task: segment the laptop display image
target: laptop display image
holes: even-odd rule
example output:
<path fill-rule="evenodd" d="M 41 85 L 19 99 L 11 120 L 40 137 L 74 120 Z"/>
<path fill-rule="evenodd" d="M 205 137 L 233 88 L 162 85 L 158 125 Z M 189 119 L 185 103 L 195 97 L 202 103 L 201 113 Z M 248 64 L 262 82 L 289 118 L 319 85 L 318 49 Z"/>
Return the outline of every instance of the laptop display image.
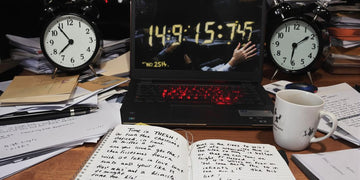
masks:
<path fill-rule="evenodd" d="M 223 127 L 227 128 L 248 127 L 270 127 L 272 123 L 272 117 L 273 103 L 260 84 L 262 76 L 263 49 L 265 17 L 264 1 L 258 0 L 133 0 L 131 6 L 131 62 L 129 91 L 124 100 L 121 110 L 122 122 L 126 124 L 132 124 L 140 122 L 156 125 L 186 127 Z M 243 54 L 239 55 L 240 50 Z"/>

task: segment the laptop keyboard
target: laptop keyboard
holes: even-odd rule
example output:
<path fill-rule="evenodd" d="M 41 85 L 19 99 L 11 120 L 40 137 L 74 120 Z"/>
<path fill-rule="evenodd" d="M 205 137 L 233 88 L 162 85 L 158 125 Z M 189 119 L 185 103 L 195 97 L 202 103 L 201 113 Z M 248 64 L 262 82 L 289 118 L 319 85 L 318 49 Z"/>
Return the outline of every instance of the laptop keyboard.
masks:
<path fill-rule="evenodd" d="M 140 84 L 137 90 L 136 102 L 154 102 L 152 103 L 163 102 L 181 104 L 206 104 L 213 105 L 211 104 L 220 105 L 260 105 L 264 104 L 261 99 L 256 92 L 255 86 L 251 84 L 237 85 L 200 85 L 174 84 L 170 85 L 158 84 Z"/>

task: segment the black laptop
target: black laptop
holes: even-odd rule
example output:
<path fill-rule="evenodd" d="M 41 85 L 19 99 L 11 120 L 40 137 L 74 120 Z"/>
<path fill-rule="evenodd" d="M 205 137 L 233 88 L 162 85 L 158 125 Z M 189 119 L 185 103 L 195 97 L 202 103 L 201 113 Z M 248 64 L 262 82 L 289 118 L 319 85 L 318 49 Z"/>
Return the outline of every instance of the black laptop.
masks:
<path fill-rule="evenodd" d="M 268 127 L 272 126 L 273 103 L 266 92 L 260 84 L 262 77 L 263 50 L 265 17 L 265 1 L 261 0 L 133 0 L 131 6 L 131 62 L 129 91 L 124 99 L 121 109 L 122 124 L 146 123 L 152 125 L 172 127 L 216 127 L 231 128 Z M 256 48 L 256 55 L 236 65 L 229 65 L 229 61 L 232 57 L 235 49 L 243 46 L 250 41 Z"/>

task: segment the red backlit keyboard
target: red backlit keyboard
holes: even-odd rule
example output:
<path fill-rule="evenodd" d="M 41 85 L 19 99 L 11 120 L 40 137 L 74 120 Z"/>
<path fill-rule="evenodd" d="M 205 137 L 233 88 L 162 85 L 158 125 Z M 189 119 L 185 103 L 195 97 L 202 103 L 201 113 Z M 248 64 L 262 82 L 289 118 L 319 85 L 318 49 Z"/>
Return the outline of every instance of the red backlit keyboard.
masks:
<path fill-rule="evenodd" d="M 250 84 L 245 85 L 247 86 L 229 85 L 186 85 L 182 84 L 166 85 L 153 85 L 146 84 L 139 86 L 136 99 L 137 102 L 161 102 L 189 104 L 211 104 L 222 105 L 245 104 L 250 104 L 254 105 L 258 104 L 262 104 L 260 99 L 255 92 L 255 87 Z"/>

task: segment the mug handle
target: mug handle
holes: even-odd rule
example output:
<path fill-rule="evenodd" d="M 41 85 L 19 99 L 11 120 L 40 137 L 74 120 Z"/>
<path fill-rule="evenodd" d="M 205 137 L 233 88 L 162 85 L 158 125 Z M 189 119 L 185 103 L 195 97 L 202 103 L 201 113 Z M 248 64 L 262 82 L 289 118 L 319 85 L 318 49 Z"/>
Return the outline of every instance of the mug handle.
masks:
<path fill-rule="evenodd" d="M 320 118 L 325 117 L 325 116 L 332 122 L 332 126 L 331 129 L 325 136 L 321 137 L 318 138 L 314 137 L 309 141 L 312 143 L 319 142 L 329 137 L 333 134 L 337 127 L 338 121 L 334 114 L 333 114 L 329 112 L 323 111 L 321 109 L 320 114 Z"/>

